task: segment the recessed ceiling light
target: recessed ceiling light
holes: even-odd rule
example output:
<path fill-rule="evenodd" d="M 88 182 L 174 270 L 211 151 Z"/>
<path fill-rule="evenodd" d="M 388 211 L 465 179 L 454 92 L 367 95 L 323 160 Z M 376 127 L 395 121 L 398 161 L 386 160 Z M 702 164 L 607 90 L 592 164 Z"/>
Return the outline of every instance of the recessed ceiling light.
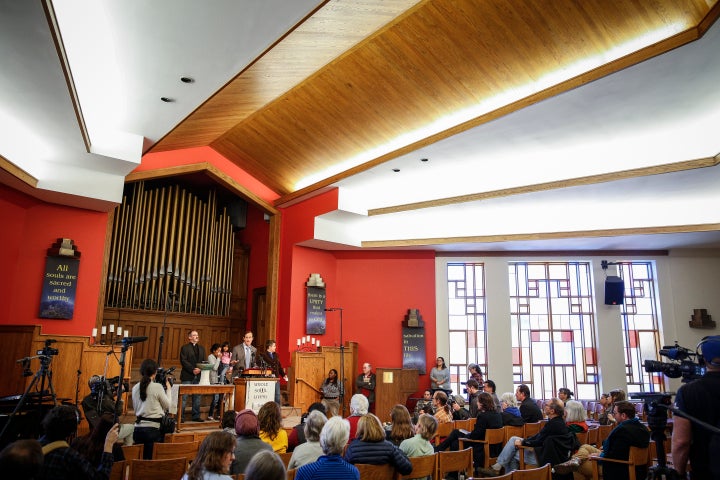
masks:
<path fill-rule="evenodd" d="M 173 99 L 169 97 L 161 97 L 161 100 L 164 102 L 169 103 L 174 102 L 174 99 Z"/>
<path fill-rule="evenodd" d="M 400 172 L 400 169 L 398 168 L 393 168 L 392 171 L 396 173 Z"/>
<path fill-rule="evenodd" d="M 184 83 L 188 83 L 186 84 L 193 83 L 194 83 L 195 80 L 193 78 L 189 77 L 181 77 L 181 79 L 180 80 Z"/>

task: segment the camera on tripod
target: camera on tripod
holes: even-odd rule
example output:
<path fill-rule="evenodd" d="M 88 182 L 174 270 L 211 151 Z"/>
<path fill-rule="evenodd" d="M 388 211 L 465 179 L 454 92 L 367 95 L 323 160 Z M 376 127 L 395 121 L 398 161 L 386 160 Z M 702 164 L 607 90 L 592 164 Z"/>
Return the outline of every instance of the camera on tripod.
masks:
<path fill-rule="evenodd" d="M 163 367 L 158 367 L 157 372 L 155 378 L 155 382 L 160 384 L 164 386 L 167 379 L 171 387 L 174 385 L 175 377 L 174 379 L 173 373 L 177 367 L 172 367 L 168 369 L 164 369 Z"/>
<path fill-rule="evenodd" d="M 698 354 L 687 348 L 680 346 L 676 341 L 674 346 L 666 346 L 659 350 L 659 354 L 673 360 L 670 362 L 665 362 L 653 360 L 645 360 L 644 364 L 644 368 L 647 373 L 653 373 L 657 372 L 662 373 L 670 378 L 678 378 L 682 377 L 682 382 L 685 383 L 702 377 L 705 372 L 705 367 L 697 361 Z"/>
<path fill-rule="evenodd" d="M 43 355 L 48 357 L 52 356 L 56 356 L 59 354 L 59 350 L 55 348 L 51 348 L 50 346 L 51 344 L 56 342 L 58 340 L 52 339 L 49 339 L 45 340 L 45 345 L 43 349 L 37 351 L 36 354 L 39 355 Z"/>

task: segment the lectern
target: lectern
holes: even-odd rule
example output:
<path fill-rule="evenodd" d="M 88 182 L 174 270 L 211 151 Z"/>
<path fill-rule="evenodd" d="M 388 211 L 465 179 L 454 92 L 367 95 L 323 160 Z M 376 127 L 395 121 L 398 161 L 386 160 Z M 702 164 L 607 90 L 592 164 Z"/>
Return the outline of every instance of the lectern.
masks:
<path fill-rule="evenodd" d="M 257 376 L 259 377 L 234 378 L 234 384 L 235 388 L 234 407 L 235 411 L 239 411 L 248 408 L 252 410 L 257 414 L 264 403 L 275 400 L 275 385 L 280 379 L 273 377 Z"/>
<path fill-rule="evenodd" d="M 390 415 L 392 407 L 398 404 L 405 405 L 408 397 L 417 391 L 419 371 L 415 369 L 381 368 L 376 368 L 376 375 L 375 402 L 375 415 L 383 422 L 390 422 Z"/>

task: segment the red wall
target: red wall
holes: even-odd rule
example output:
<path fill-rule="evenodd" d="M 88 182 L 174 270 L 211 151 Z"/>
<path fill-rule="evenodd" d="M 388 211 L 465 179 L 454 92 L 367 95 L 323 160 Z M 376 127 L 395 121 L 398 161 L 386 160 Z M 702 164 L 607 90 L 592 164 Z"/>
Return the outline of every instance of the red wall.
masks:
<path fill-rule="evenodd" d="M 264 220 L 264 213 L 251 205 L 248 205 L 246 223 L 246 228 L 240 231 L 238 235 L 238 241 L 250 247 L 250 252 L 248 278 L 248 296 L 247 313 L 246 317 L 248 321 L 246 328 L 250 325 L 252 317 L 252 308 L 253 290 L 262 287 L 267 287 L 268 259 L 269 247 L 269 223 Z M 239 344 L 240 339 L 233 339 L 233 341 L 237 340 Z"/>
<path fill-rule="evenodd" d="M 43 325 L 43 334 L 89 335 L 96 322 L 108 214 L 45 203 L 0 185 L 0 222 L 3 226 L 0 241 L 3 246 L 0 250 L 0 264 L 4 265 L 0 289 L 3 308 L 0 314 L 0 324 Z M 38 314 L 47 250 L 59 238 L 71 238 L 81 253 L 73 319 L 67 320 L 39 319 Z"/>

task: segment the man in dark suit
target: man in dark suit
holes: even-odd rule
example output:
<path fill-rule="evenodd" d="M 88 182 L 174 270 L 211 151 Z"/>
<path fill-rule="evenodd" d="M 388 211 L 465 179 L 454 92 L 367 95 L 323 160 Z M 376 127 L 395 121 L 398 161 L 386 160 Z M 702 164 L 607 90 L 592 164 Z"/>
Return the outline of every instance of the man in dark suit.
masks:
<path fill-rule="evenodd" d="M 530 398 L 530 391 L 528 385 L 522 384 L 517 387 L 515 395 L 519 403 L 519 407 L 521 415 L 525 422 L 526 423 L 536 423 L 543 419 L 543 415 L 542 411 L 534 399 Z"/>
<path fill-rule="evenodd" d="M 276 344 L 275 340 L 268 340 L 266 343 L 265 352 L 260 353 L 261 365 L 269 370 L 274 377 L 282 378 L 287 382 L 288 379 L 282 367 L 278 356 L 276 352 Z M 280 386 L 280 381 L 275 382 L 275 402 L 281 405 Z"/>
<path fill-rule="evenodd" d="M 245 333 L 242 343 L 234 347 L 232 351 L 231 365 L 234 365 L 233 370 L 233 376 L 236 377 L 244 370 L 255 366 L 256 361 L 255 360 L 257 352 L 256 347 L 252 346 L 253 338 L 253 333 L 249 331 Z"/>
<path fill-rule="evenodd" d="M 207 360 L 204 348 L 198 344 L 199 338 L 199 333 L 195 330 L 191 330 L 188 335 L 189 343 L 180 348 L 180 361 L 182 366 L 181 375 L 181 384 L 198 384 L 200 380 L 200 370 L 196 364 Z M 192 395 L 192 421 L 200 422 L 204 421 L 200 416 L 200 395 Z M 187 397 L 187 395 L 182 395 L 182 411 L 184 414 Z"/>

